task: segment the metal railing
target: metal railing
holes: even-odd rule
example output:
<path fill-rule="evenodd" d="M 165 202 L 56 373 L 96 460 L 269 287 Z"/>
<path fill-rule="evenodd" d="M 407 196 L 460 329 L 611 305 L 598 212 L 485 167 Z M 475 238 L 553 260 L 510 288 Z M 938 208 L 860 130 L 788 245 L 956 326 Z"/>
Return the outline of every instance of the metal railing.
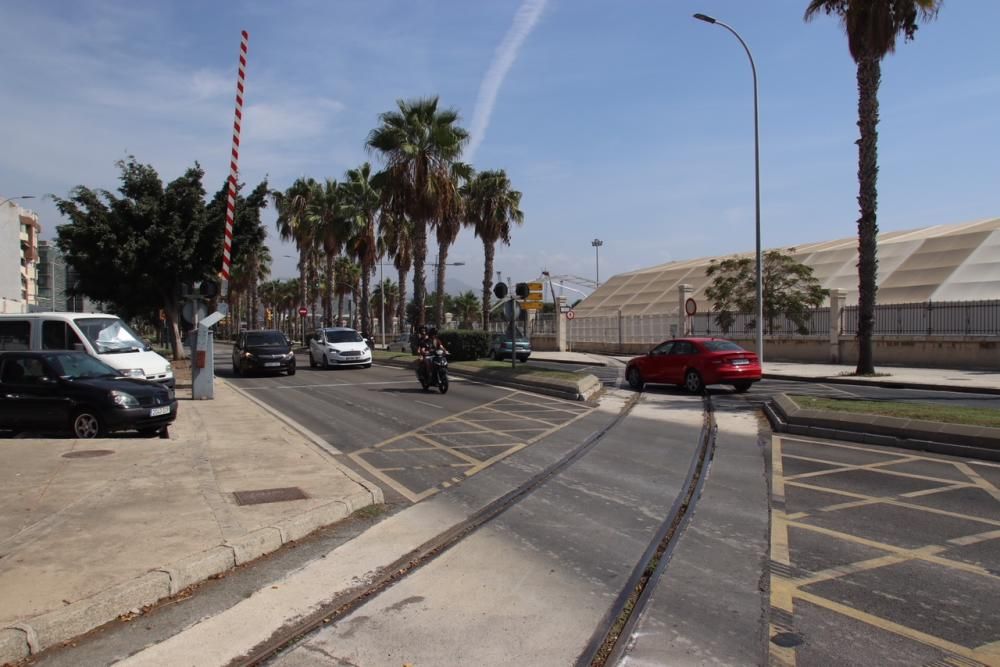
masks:
<path fill-rule="evenodd" d="M 932 302 L 876 305 L 874 335 L 981 336 L 1000 336 L 1000 300 L 984 300 L 982 301 Z M 841 332 L 850 334 L 857 330 L 858 306 L 846 306 L 841 313 Z"/>

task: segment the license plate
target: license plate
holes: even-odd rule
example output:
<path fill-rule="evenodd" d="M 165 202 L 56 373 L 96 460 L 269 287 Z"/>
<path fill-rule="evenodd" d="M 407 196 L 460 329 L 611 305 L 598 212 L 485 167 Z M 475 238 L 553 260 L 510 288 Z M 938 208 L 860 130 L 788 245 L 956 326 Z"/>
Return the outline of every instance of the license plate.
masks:
<path fill-rule="evenodd" d="M 280 362 L 267 362 L 263 365 L 266 367 L 276 367 L 280 366 Z"/>
<path fill-rule="evenodd" d="M 156 407 L 150 409 L 149 417 L 155 417 L 165 415 L 170 413 L 170 406 L 162 406 Z"/>
<path fill-rule="evenodd" d="M 734 365 L 747 365 L 749 362 L 749 360 L 742 358 L 737 358 L 739 359 L 735 359 L 730 362 Z"/>

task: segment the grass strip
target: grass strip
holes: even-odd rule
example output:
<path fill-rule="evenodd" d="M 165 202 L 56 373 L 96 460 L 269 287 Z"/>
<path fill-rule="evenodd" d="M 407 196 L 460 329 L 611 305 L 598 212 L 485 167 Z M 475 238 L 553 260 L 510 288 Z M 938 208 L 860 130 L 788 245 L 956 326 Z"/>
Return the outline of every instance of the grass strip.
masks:
<path fill-rule="evenodd" d="M 1000 410 L 996 409 L 924 403 L 919 403 L 830 398 L 796 395 L 789 395 L 791 399 L 802 409 L 825 410 L 841 413 L 851 413 L 893 417 L 954 424 L 1000 428 Z"/>

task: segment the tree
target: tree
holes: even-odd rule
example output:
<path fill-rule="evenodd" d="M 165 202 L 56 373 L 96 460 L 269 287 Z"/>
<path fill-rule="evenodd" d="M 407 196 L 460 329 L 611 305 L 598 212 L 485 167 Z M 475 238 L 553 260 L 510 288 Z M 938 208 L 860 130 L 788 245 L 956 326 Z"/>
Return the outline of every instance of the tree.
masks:
<path fill-rule="evenodd" d="M 343 249 L 350 236 L 350 225 L 342 210 L 343 188 L 334 179 L 326 179 L 325 184 L 321 186 L 317 185 L 310 203 L 311 222 L 317 239 L 323 250 L 324 258 L 323 319 L 325 326 L 331 326 L 333 317 L 332 302 L 335 276 L 334 261 Z"/>
<path fill-rule="evenodd" d="M 165 187 L 153 167 L 141 164 L 131 157 L 116 163 L 120 170 L 120 197 L 108 191 L 76 186 L 66 199 L 55 197 L 56 207 L 70 222 L 57 227 L 57 243 L 67 262 L 79 273 L 79 292 L 95 300 L 113 304 L 125 317 L 164 308 L 172 333 L 174 359 L 184 359 L 179 324 L 182 285 L 214 276 L 221 262 L 222 232 L 210 224 L 205 209 L 205 191 L 202 184 L 203 172 L 197 163 Z"/>
<path fill-rule="evenodd" d="M 404 325 L 407 318 L 406 303 L 406 280 L 407 274 L 412 266 L 412 242 L 413 226 L 411 221 L 405 216 L 384 210 L 380 219 L 380 239 L 386 253 L 391 256 L 398 275 L 397 287 L 398 291 L 397 308 L 397 315 L 401 329 Z"/>
<path fill-rule="evenodd" d="M 380 318 L 385 317 L 388 323 L 392 323 L 393 312 L 397 309 L 399 301 L 399 291 L 396 283 L 389 278 L 385 278 L 373 291 L 372 300 L 372 308 L 374 312 L 378 312 Z M 393 331 L 389 329 L 390 334 Z"/>
<path fill-rule="evenodd" d="M 373 181 L 370 164 L 366 162 L 358 168 L 349 170 L 345 173 L 344 196 L 344 205 L 347 218 L 350 222 L 351 236 L 349 244 L 351 252 L 358 262 L 361 274 L 361 328 L 366 334 L 371 335 L 373 327 L 370 298 L 370 281 L 378 259 L 376 224 L 380 203 L 380 193 Z"/>
<path fill-rule="evenodd" d="M 351 296 L 356 308 L 357 301 L 354 297 L 360 275 L 360 268 L 348 256 L 341 256 L 336 258 L 334 269 L 334 292 L 338 297 L 338 315 L 337 326 L 340 326 L 343 319 L 343 308 L 345 296 Z M 347 323 L 348 326 L 353 326 L 353 321 Z"/>
<path fill-rule="evenodd" d="M 859 252 L 858 270 L 859 278 L 858 336 L 859 352 L 856 374 L 874 374 L 872 343 L 877 284 L 877 126 L 879 118 L 878 92 L 881 78 L 881 60 L 888 54 L 894 52 L 898 37 L 902 34 L 907 42 L 915 37 L 919 20 L 931 20 L 939 11 L 941 0 L 810 0 L 804 18 L 809 21 L 820 12 L 839 17 L 847 35 L 849 49 L 857 69 L 859 139 L 857 143 L 859 154 L 858 168 L 860 216 L 858 220 Z"/>
<path fill-rule="evenodd" d="M 465 329 L 472 328 L 472 323 L 480 318 L 481 312 L 481 302 L 474 292 L 470 290 L 460 295 L 453 301 L 453 305 L 456 317 L 459 321 L 459 327 Z"/>
<path fill-rule="evenodd" d="M 521 193 L 511 188 L 510 180 L 503 170 L 478 172 L 463 188 L 467 217 L 474 227 L 476 235 L 482 240 L 484 248 L 484 269 L 482 311 L 482 321 L 484 329 L 488 326 L 492 285 L 495 247 L 498 241 L 510 246 L 512 224 L 523 225 L 524 216 L 520 208 Z"/>
<path fill-rule="evenodd" d="M 315 243 L 315 226 L 311 223 L 315 220 L 310 216 L 310 207 L 319 189 L 316 181 L 311 178 L 299 178 L 285 192 L 273 191 L 271 195 L 278 213 L 276 224 L 281 240 L 293 240 L 299 252 L 299 295 L 300 305 L 304 306 L 308 302 L 307 287 L 310 283 L 309 278 L 311 253 Z"/>
<path fill-rule="evenodd" d="M 378 153 L 385 162 L 385 183 L 382 194 L 383 208 L 407 217 L 413 222 L 414 299 L 417 305 L 415 325 L 425 323 L 425 265 L 427 250 L 427 224 L 445 218 L 454 208 L 458 195 L 450 166 L 460 158 L 463 146 L 468 142 L 468 132 L 457 125 L 458 113 L 453 109 L 439 110 L 437 96 L 425 99 L 397 100 L 398 109 L 380 114 L 381 125 L 370 132 L 366 142 L 368 150 Z"/>
<path fill-rule="evenodd" d="M 763 311 L 768 333 L 773 333 L 774 321 L 778 316 L 785 316 L 796 324 L 800 333 L 808 333 L 807 323 L 809 310 L 818 307 L 829 294 L 813 275 L 812 268 L 795 260 L 792 256 L 777 250 L 765 251 L 763 258 Z M 727 333 L 734 320 L 734 312 L 755 312 L 756 300 L 756 276 L 753 257 L 735 257 L 719 261 L 713 259 L 705 273 L 712 281 L 705 294 L 713 303 L 713 309 L 716 313 L 715 322 Z"/>

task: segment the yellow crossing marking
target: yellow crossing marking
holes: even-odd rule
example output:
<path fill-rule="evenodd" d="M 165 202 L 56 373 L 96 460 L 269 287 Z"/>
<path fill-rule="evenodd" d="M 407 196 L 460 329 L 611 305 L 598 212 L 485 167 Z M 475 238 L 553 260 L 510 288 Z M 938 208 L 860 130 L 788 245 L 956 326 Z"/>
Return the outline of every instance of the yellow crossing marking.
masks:
<path fill-rule="evenodd" d="M 956 463 L 955 466 L 973 481 L 975 485 L 979 487 L 991 495 L 995 499 L 1000 501 L 1000 490 L 987 480 L 982 477 L 968 465 L 964 463 Z"/>

